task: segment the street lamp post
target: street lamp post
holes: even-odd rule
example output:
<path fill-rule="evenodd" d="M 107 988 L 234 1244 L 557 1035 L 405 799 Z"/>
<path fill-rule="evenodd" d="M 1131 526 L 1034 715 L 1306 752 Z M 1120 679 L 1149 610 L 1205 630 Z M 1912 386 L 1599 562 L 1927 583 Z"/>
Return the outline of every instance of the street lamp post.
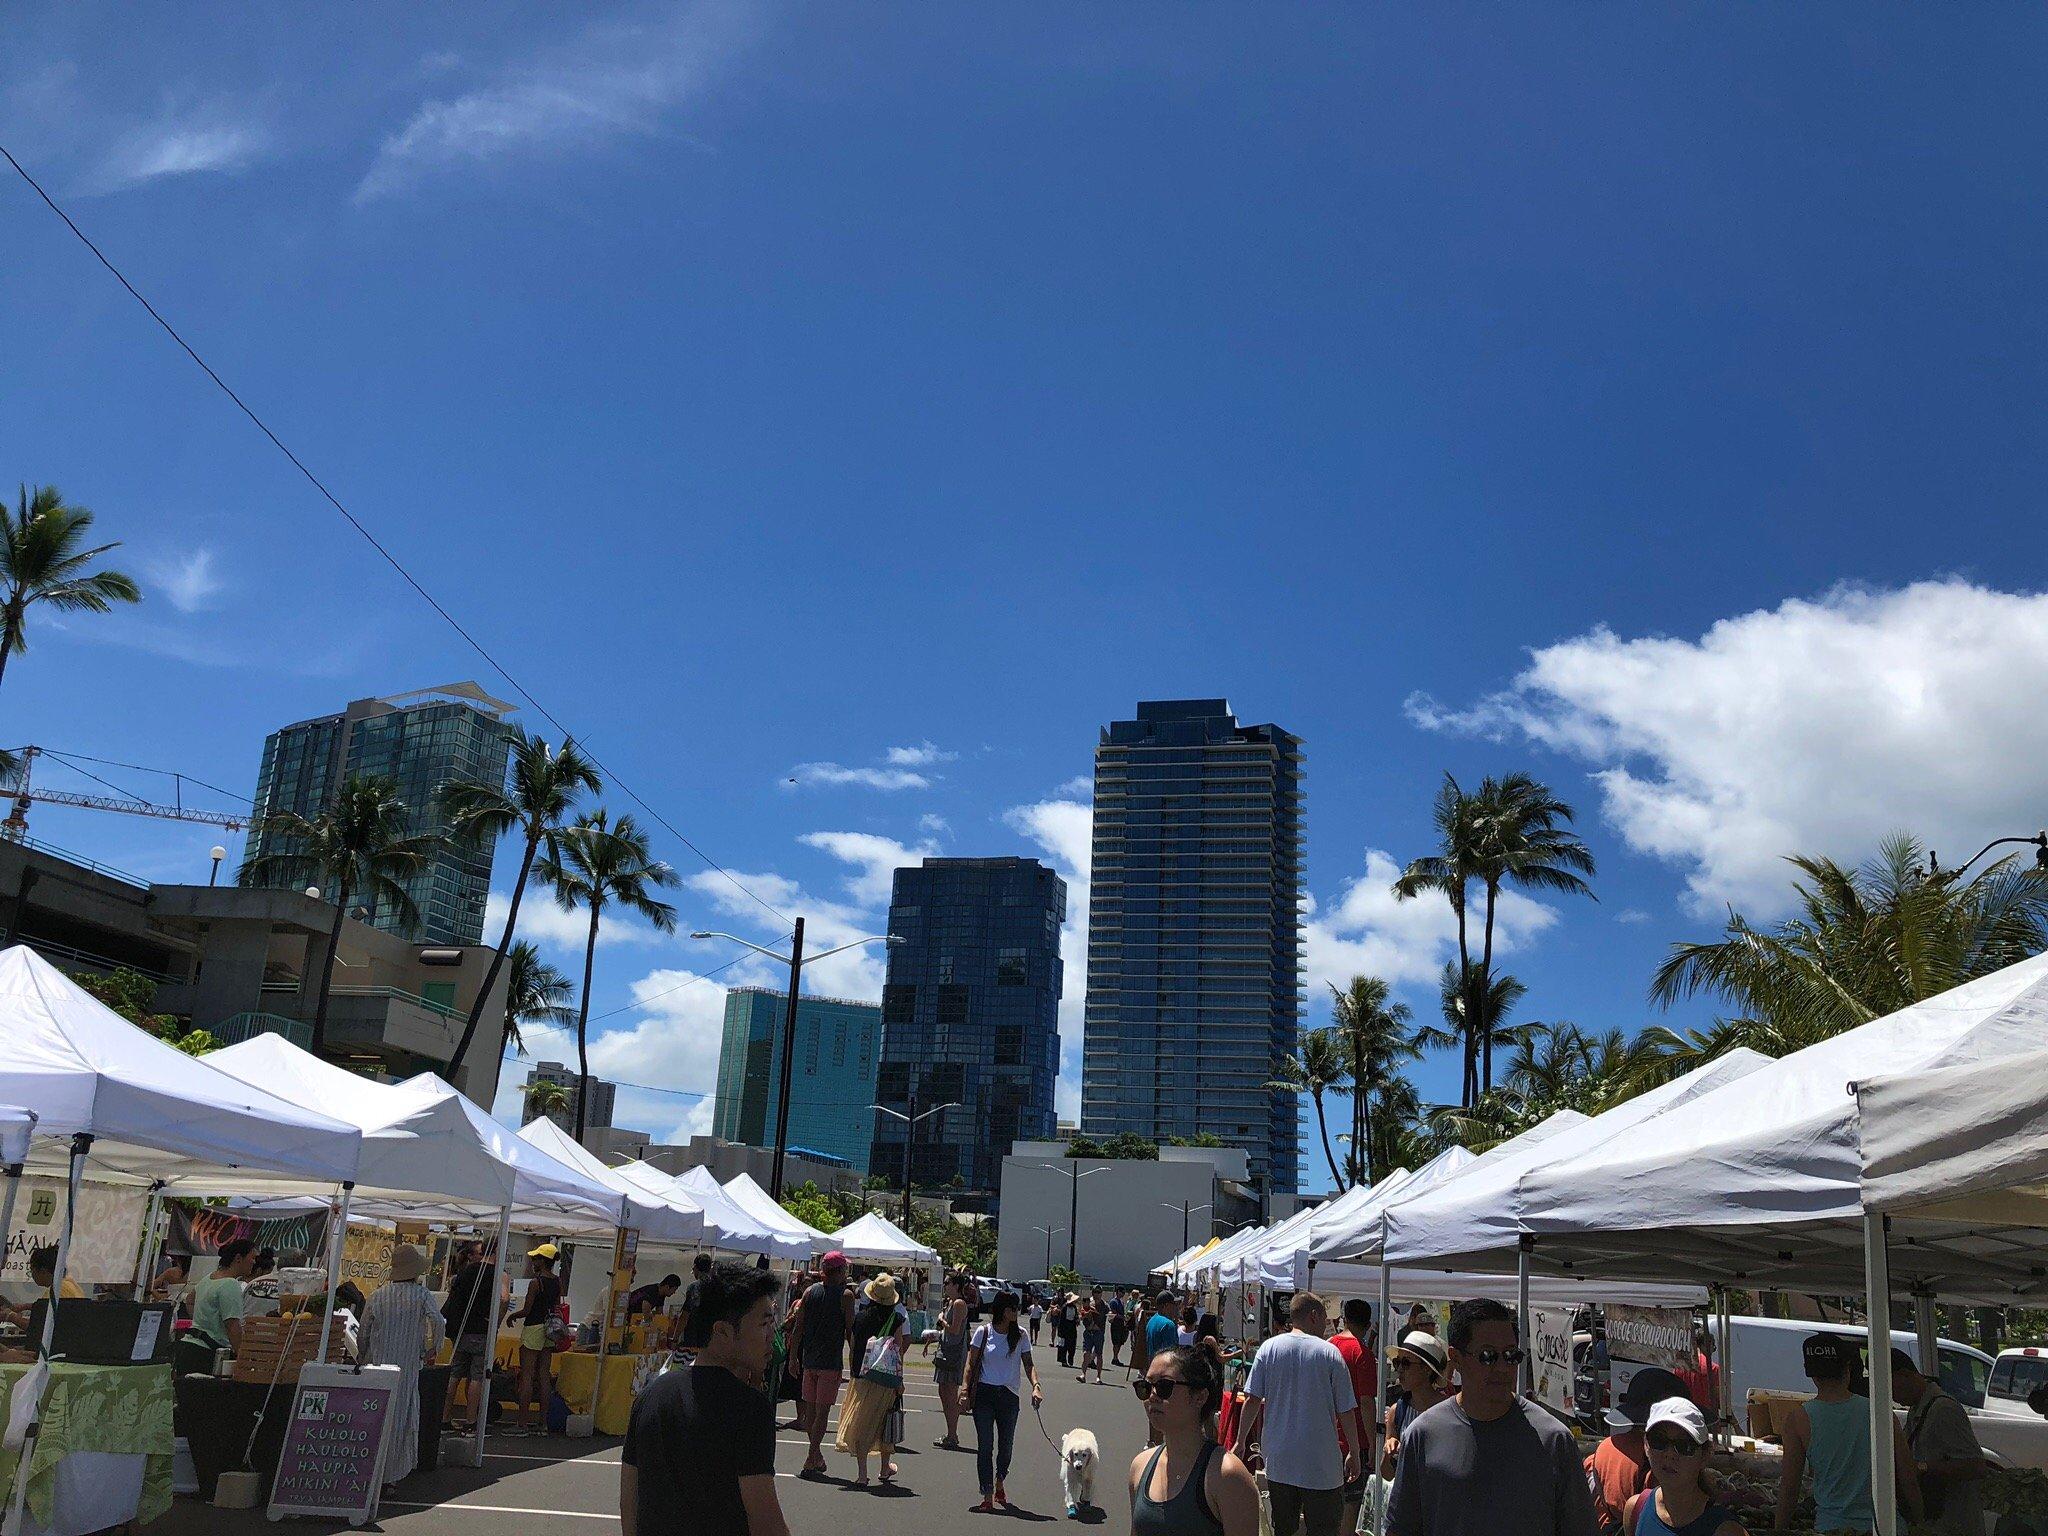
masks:
<path fill-rule="evenodd" d="M 905 1123 L 904 1139 L 902 1212 L 906 1230 L 910 1216 L 912 1148 L 916 1124 L 922 1120 L 941 1114 L 944 1110 L 958 1106 L 957 1102 L 948 1102 L 918 1114 L 916 1107 L 917 1101 L 915 1083 L 908 1090 L 908 1114 L 880 1104 L 871 1104 L 869 1108 Z"/>
<path fill-rule="evenodd" d="M 209 882 L 209 887 L 217 886 L 217 880 L 220 867 L 227 854 L 227 849 L 221 845 L 215 845 L 210 849 L 211 867 Z"/>
<path fill-rule="evenodd" d="M 1035 1226 L 1030 1230 L 1046 1233 L 1046 1254 L 1044 1264 L 1044 1274 L 1042 1278 L 1049 1279 L 1051 1264 L 1052 1238 L 1058 1232 L 1065 1229 L 1051 1226 Z"/>
<path fill-rule="evenodd" d="M 893 935 L 868 936 L 808 957 L 804 955 L 804 918 L 795 918 L 792 951 L 786 956 L 733 934 L 713 931 L 693 931 L 690 936 L 694 940 L 725 939 L 778 961 L 786 961 L 789 967 L 789 990 L 782 1039 L 782 1054 L 777 1097 L 776 1136 L 771 1174 L 770 1196 L 779 1203 L 783 1188 L 800 982 L 803 966 L 869 943 L 895 944 Z"/>
<path fill-rule="evenodd" d="M 1183 1200 L 1178 1206 L 1162 1202 L 1161 1207 L 1170 1211 L 1178 1209 L 1182 1215 L 1183 1227 L 1183 1238 L 1182 1249 L 1183 1253 L 1190 1245 L 1189 1230 L 1189 1218 L 1192 1210 L 1200 1209 L 1213 1211 L 1213 1206 L 1207 1203 L 1191 1206 L 1189 1202 Z"/>
<path fill-rule="evenodd" d="M 1067 1230 L 1069 1238 L 1069 1268 L 1078 1272 L 1077 1257 L 1078 1202 L 1078 1184 L 1080 1179 L 1100 1173 L 1110 1171 L 1107 1165 L 1083 1171 L 1079 1170 L 1075 1160 L 1069 1159 L 1067 1172 L 1070 1179 L 1070 1221 Z"/>
<path fill-rule="evenodd" d="M 1931 848 L 1928 853 L 1928 874 L 1930 879 L 1954 880 L 1994 848 L 2008 844 L 2026 844 L 2036 847 L 2035 864 L 2038 869 L 2048 873 L 2048 829 L 2036 834 L 2005 837 L 1994 839 L 1961 865 L 1949 870 L 1941 870 L 1936 855 Z"/>

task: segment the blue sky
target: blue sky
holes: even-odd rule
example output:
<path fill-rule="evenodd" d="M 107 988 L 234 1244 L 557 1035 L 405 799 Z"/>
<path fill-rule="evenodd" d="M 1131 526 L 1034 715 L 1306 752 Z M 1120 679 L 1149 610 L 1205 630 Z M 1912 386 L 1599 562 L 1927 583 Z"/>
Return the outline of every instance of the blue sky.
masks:
<path fill-rule="evenodd" d="M 0 65 L 0 138 L 425 583 L 634 788 L 749 884 L 830 935 L 874 931 L 902 851 L 1044 852 L 1084 886 L 1086 774 L 1096 729 L 1143 697 L 1216 694 L 1307 739 L 1316 981 L 1377 967 L 1426 1007 L 1448 917 L 1384 899 L 1393 864 L 1423 849 L 1436 778 L 1526 766 L 1582 808 L 1601 900 L 1516 907 L 1505 934 L 1531 1017 L 1638 1028 L 1648 973 L 1670 942 L 1782 903 L 1784 851 L 1860 856 L 1891 827 L 1922 830 L 1945 855 L 2044 821 L 2048 599 L 2043 589 L 2043 15 L 2015 7 L 839 7 L 740 3 L 656 8 L 368 7 L 326 18 L 231 7 L 18 6 Z M 18 181 L 5 181 L 0 470 L 94 507 L 151 601 L 117 620 L 38 625 L 0 690 L 0 737 L 176 769 L 247 792 L 266 729 L 368 695 L 488 673 L 192 368 Z M 718 988 L 685 982 L 730 952 L 619 928 L 599 953 L 600 1064 L 629 1082 L 709 1087 Z M 212 830 L 38 809 L 36 834 L 157 878 L 202 878 Z M 660 844 L 687 877 L 683 923 L 774 935 L 678 845 Z M 626 1094 L 621 1117 L 665 1134 L 693 1120 L 688 1098 Z M 828 990 L 873 996 L 878 963 L 853 957 L 818 976 Z M 1081 938 L 1071 932 L 1067 1054 L 1078 1060 Z"/>

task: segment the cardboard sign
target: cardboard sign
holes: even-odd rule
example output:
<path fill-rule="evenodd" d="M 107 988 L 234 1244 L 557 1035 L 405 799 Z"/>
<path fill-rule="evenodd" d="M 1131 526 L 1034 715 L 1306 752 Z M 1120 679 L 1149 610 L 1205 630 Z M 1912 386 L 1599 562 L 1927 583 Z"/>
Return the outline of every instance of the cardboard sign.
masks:
<path fill-rule="evenodd" d="M 362 1525 L 374 1517 L 381 1490 L 393 1395 L 403 1380 L 403 1372 L 396 1366 L 364 1367 L 310 1364 L 301 1369 L 268 1508 L 272 1521 L 293 1514 L 346 1519 L 350 1525 Z"/>
<path fill-rule="evenodd" d="M 1545 1308 L 1531 1307 L 1531 1342 L 1534 1353 L 1533 1367 L 1534 1395 L 1540 1402 L 1569 1418 L 1574 1410 L 1573 1309 L 1567 1308 Z"/>
<path fill-rule="evenodd" d="M 1697 1357 L 1693 1342 L 1694 1327 L 1692 1310 L 1685 1308 L 1648 1308 L 1615 1304 L 1605 1307 L 1606 1333 L 1611 1357 L 1675 1371 L 1696 1368 Z"/>

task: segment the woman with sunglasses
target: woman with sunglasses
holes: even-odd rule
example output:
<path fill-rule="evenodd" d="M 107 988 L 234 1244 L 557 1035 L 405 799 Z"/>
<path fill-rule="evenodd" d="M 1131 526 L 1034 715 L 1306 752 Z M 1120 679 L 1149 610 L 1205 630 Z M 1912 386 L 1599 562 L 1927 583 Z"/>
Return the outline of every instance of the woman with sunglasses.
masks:
<path fill-rule="evenodd" d="M 1029 1380 L 1034 1410 L 1044 1400 L 1026 1331 L 1019 1323 L 1019 1298 L 1005 1291 L 993 1300 L 989 1320 L 975 1330 L 968 1347 L 965 1395 L 975 1424 L 978 1479 L 982 1498 L 974 1512 L 991 1513 L 1008 1503 L 1004 1483 L 1012 1456 L 1016 1426 L 1021 1407 L 1019 1393 L 1023 1380 Z"/>
<path fill-rule="evenodd" d="M 1383 1415 L 1383 1451 L 1378 1472 L 1382 1479 L 1391 1480 L 1396 1472 L 1400 1436 L 1412 1419 L 1447 1398 L 1448 1363 L 1443 1342 L 1432 1334 L 1411 1330 L 1387 1356 L 1396 1376 L 1396 1394 Z"/>
<path fill-rule="evenodd" d="M 1260 1526 L 1260 1500 L 1256 1482 L 1244 1463 L 1212 1440 L 1207 1429 L 1222 1398 L 1222 1379 L 1211 1358 L 1200 1350 L 1175 1348 L 1152 1357 L 1145 1378 L 1132 1382 L 1158 1446 L 1137 1454 L 1130 1467 L 1131 1536 L 1257 1536 Z"/>
<path fill-rule="evenodd" d="M 1745 1529 L 1728 1508 L 1714 1502 L 1704 1480 L 1709 1440 L 1706 1422 L 1699 1408 L 1684 1396 L 1663 1399 L 1650 1410 L 1644 1434 L 1655 1484 L 1628 1501 L 1622 1525 L 1627 1536 L 1744 1536 Z"/>

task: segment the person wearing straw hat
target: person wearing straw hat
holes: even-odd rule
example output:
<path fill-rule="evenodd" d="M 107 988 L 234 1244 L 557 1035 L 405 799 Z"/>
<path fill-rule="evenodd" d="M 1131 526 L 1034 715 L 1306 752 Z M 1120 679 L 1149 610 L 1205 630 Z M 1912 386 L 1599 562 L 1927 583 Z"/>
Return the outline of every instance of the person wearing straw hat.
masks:
<path fill-rule="evenodd" d="M 891 1484 L 898 1470 L 891 1457 L 899 1438 L 893 1422 L 902 1405 L 903 1352 L 908 1313 L 899 1303 L 899 1292 L 894 1276 L 883 1272 L 870 1279 L 861 1291 L 862 1303 L 856 1314 L 850 1339 L 857 1372 L 840 1414 L 835 1449 L 856 1459 L 856 1487 L 868 1487 L 867 1459 L 871 1452 L 879 1452 L 881 1482 Z"/>
<path fill-rule="evenodd" d="M 1383 1416 L 1383 1446 L 1379 1469 L 1381 1478 L 1391 1481 L 1397 1468 L 1400 1438 L 1409 1421 L 1448 1397 L 1449 1368 L 1445 1345 L 1432 1333 L 1412 1329 L 1386 1354 L 1389 1367 L 1395 1374 L 1397 1389 Z"/>
<path fill-rule="evenodd" d="M 437 1356 L 446 1335 L 440 1311 L 421 1279 L 427 1268 L 425 1255 L 416 1247 L 401 1244 L 393 1251 L 389 1282 L 368 1299 L 361 1325 L 358 1359 L 361 1365 L 391 1365 L 402 1373 L 391 1399 L 384 1481 L 387 1485 L 399 1481 L 417 1467 L 419 1442 L 419 1373 L 425 1360 Z"/>

